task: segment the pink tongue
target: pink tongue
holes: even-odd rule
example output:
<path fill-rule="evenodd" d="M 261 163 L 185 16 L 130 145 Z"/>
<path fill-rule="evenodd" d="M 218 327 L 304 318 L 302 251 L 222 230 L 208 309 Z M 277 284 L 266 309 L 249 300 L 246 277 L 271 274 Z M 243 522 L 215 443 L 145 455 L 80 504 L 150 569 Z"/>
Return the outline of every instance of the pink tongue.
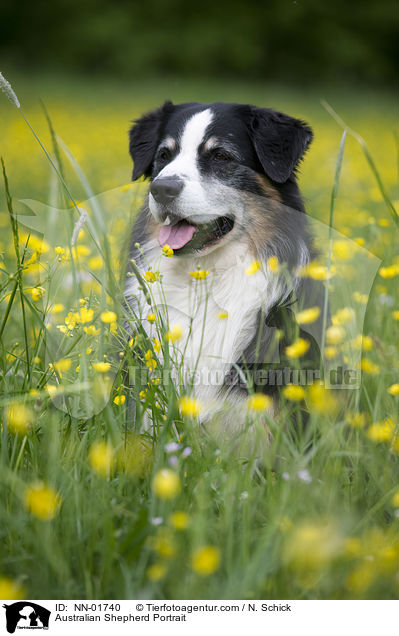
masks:
<path fill-rule="evenodd" d="M 163 247 L 166 243 L 173 249 L 179 249 L 188 243 L 191 239 L 196 229 L 195 227 L 183 221 L 182 221 L 175 225 L 162 226 L 159 232 L 158 238 L 159 244 Z"/>

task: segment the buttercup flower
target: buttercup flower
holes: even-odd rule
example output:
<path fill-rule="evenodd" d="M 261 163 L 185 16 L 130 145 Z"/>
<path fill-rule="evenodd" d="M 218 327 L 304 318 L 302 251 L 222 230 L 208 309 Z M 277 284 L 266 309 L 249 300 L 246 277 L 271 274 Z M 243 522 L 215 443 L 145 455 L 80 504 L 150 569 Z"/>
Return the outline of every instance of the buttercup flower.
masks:
<path fill-rule="evenodd" d="M 179 531 L 185 530 L 188 526 L 190 522 L 190 518 L 188 514 L 186 512 L 182 511 L 176 511 L 171 515 L 170 520 L 170 524 L 177 530 L 181 530 Z"/>
<path fill-rule="evenodd" d="M 388 393 L 393 396 L 398 396 L 399 394 L 399 383 L 394 383 L 396 384 L 392 384 L 387 390 Z"/>
<path fill-rule="evenodd" d="M 154 563 L 154 564 L 150 566 L 147 570 L 146 574 L 148 579 L 153 582 L 157 582 L 164 578 L 167 572 L 167 566 L 163 563 Z"/>
<path fill-rule="evenodd" d="M 305 396 L 305 392 L 303 388 L 301 386 L 297 385 L 288 385 L 283 388 L 282 392 L 284 396 L 285 397 L 289 400 L 294 402 L 303 400 Z"/>
<path fill-rule="evenodd" d="M 316 321 L 320 314 L 320 308 L 316 306 L 301 311 L 296 314 L 296 320 L 299 325 L 312 323 L 312 322 Z"/>
<path fill-rule="evenodd" d="M 268 266 L 271 272 L 276 273 L 278 273 L 279 269 L 279 262 L 277 257 L 275 256 L 271 256 L 273 257 L 269 257 L 267 261 Z"/>
<path fill-rule="evenodd" d="M 115 458 L 115 453 L 113 447 L 107 442 L 97 441 L 90 447 L 89 454 L 89 463 L 94 472 L 103 477 L 108 477 L 112 471 Z"/>
<path fill-rule="evenodd" d="M 221 559 L 220 550 L 214 546 L 206 545 L 195 550 L 192 555 L 191 564 L 192 569 L 198 574 L 202 576 L 208 576 L 214 573 L 219 568 Z"/>
<path fill-rule="evenodd" d="M 167 500 L 175 498 L 179 493 L 181 489 L 181 481 L 179 475 L 170 469 L 165 468 L 158 471 L 155 475 L 152 484 L 153 491 L 158 498 Z"/>
<path fill-rule="evenodd" d="M 163 255 L 168 257 L 172 257 L 174 253 L 173 249 L 167 244 L 166 243 L 163 247 L 162 252 Z"/>
<path fill-rule="evenodd" d="M 189 273 L 190 276 L 197 280 L 201 280 L 205 279 L 208 275 L 209 274 L 209 270 L 199 270 L 198 268 L 198 270 L 190 272 Z"/>
<path fill-rule="evenodd" d="M 256 412 L 261 412 L 267 410 L 271 407 L 273 403 L 272 399 L 268 396 L 264 394 L 260 393 L 256 393 L 252 395 L 247 399 L 247 406 L 249 410 Z"/>
<path fill-rule="evenodd" d="M 192 417 L 192 418 L 197 417 L 202 410 L 202 406 L 201 402 L 194 398 L 189 396 L 182 396 L 179 401 L 179 407 L 181 412 L 183 416 Z"/>
<path fill-rule="evenodd" d="M 96 362 L 92 364 L 93 369 L 97 372 L 101 373 L 105 373 L 110 370 L 111 365 L 110 363 L 104 362 Z"/>
<path fill-rule="evenodd" d="M 332 325 L 326 329 L 326 342 L 333 345 L 340 344 L 344 340 L 346 333 L 345 329 L 341 326 L 337 325 Z"/>
<path fill-rule="evenodd" d="M 116 313 L 112 311 L 105 311 L 100 314 L 100 318 L 103 323 L 108 324 L 112 323 L 116 321 L 117 317 Z"/>
<path fill-rule="evenodd" d="M 147 282 L 152 283 L 153 283 L 159 280 L 159 274 L 158 272 L 154 272 L 151 270 L 147 270 L 143 275 L 144 278 Z"/>
<path fill-rule="evenodd" d="M 286 355 L 290 358 L 297 358 L 305 354 L 308 349 L 309 349 L 310 345 L 309 341 L 302 338 L 298 338 L 292 345 L 286 347 L 285 350 Z"/>
<path fill-rule="evenodd" d="M 245 271 L 246 275 L 252 275 L 256 273 L 260 270 L 261 266 L 261 265 L 260 261 L 256 260 L 251 263 L 251 264 Z"/>
<path fill-rule="evenodd" d="M 165 336 L 167 341 L 174 343 L 181 339 L 183 334 L 183 330 L 181 326 L 177 324 L 173 324 L 167 332 Z"/>
<path fill-rule="evenodd" d="M 41 520 L 46 521 L 52 520 L 56 515 L 61 503 L 61 498 L 57 492 L 51 487 L 46 485 L 42 482 L 35 482 L 26 488 L 25 497 L 25 505 L 29 512 Z"/>
<path fill-rule="evenodd" d="M 15 600 L 15 601 L 23 599 L 25 596 L 25 589 L 16 581 L 4 576 L 0 576 L 0 598 L 4 600 Z"/>
<path fill-rule="evenodd" d="M 18 435 L 24 435 L 28 433 L 33 422 L 33 412 L 28 407 L 23 404 L 17 404 L 9 406 L 6 410 L 5 418 L 9 432 Z"/>

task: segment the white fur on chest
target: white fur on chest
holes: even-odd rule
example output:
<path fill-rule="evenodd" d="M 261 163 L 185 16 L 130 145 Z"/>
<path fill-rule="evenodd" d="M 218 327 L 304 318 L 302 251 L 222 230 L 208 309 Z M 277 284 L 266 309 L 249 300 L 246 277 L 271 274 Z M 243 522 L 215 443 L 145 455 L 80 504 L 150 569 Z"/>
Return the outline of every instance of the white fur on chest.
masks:
<path fill-rule="evenodd" d="M 284 286 L 279 276 L 269 270 L 265 264 L 254 274 L 248 274 L 247 270 L 254 260 L 245 242 L 232 242 L 200 258 L 180 258 L 175 256 L 168 258 L 162 255 L 161 248 L 154 242 L 143 246 L 146 262 L 139 267 L 143 272 L 150 268 L 155 272 L 159 272 L 161 281 L 149 285 L 156 307 L 170 327 L 178 323 L 183 329 L 183 336 L 174 346 L 175 364 L 179 364 L 184 351 L 184 369 L 186 374 L 196 370 L 194 389 L 196 395 L 205 400 L 214 400 L 223 382 L 224 375 L 239 358 L 255 335 L 258 313 L 262 307 L 265 315 L 281 296 Z M 131 277 L 126 289 L 127 298 L 136 296 L 138 304 L 137 311 L 149 336 L 157 336 L 157 326 L 148 322 L 145 317 L 151 310 L 138 286 L 136 278 Z M 195 280 L 189 273 L 198 269 L 210 271 L 205 280 Z M 220 313 L 228 315 L 221 319 Z"/>

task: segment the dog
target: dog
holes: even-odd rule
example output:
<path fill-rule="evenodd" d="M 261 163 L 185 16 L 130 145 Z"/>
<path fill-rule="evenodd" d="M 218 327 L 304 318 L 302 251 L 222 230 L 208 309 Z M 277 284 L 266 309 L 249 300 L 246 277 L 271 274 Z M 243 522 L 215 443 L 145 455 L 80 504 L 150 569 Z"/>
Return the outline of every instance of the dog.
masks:
<path fill-rule="evenodd" d="M 271 381 L 270 371 L 286 369 L 283 352 L 302 333 L 295 320 L 295 308 L 313 306 L 319 296 L 299 273 L 316 255 L 309 231 L 303 202 L 297 182 L 298 167 L 313 138 L 312 128 L 303 121 L 271 109 L 232 103 L 184 103 L 175 105 L 169 101 L 136 120 L 129 133 L 129 149 L 134 165 L 132 181 L 143 177 L 150 180 L 148 195 L 133 227 L 130 252 L 132 266 L 126 279 L 125 299 L 151 339 L 158 336 L 160 322 L 168 329 L 177 324 L 183 335 L 178 342 L 171 337 L 168 345 L 178 366 L 184 356 L 184 369 L 188 369 L 195 396 L 205 405 L 202 414 L 204 421 L 228 403 L 238 412 L 250 389 L 268 394 L 277 402 L 281 382 Z M 308 363 L 301 356 L 301 367 L 319 368 L 317 336 L 307 333 L 305 338 L 311 343 Z M 151 300 L 140 281 L 150 270 L 159 279 L 150 287 Z M 283 383 L 292 382 L 291 370 L 283 373 Z M 145 318 L 150 312 L 158 316 L 152 324 Z"/>

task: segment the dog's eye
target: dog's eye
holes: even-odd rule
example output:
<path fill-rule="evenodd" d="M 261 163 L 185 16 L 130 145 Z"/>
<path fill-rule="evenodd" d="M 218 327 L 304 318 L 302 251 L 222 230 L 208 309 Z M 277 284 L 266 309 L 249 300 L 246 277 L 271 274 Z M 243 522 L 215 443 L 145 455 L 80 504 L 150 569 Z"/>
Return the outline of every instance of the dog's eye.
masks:
<path fill-rule="evenodd" d="M 231 158 L 227 153 L 221 150 L 215 150 L 212 155 L 212 158 L 216 161 L 218 162 L 229 161 Z"/>
<path fill-rule="evenodd" d="M 169 160 L 170 156 L 170 152 L 169 149 L 165 148 L 162 148 L 158 153 L 158 160 L 163 161 L 163 162 Z"/>

